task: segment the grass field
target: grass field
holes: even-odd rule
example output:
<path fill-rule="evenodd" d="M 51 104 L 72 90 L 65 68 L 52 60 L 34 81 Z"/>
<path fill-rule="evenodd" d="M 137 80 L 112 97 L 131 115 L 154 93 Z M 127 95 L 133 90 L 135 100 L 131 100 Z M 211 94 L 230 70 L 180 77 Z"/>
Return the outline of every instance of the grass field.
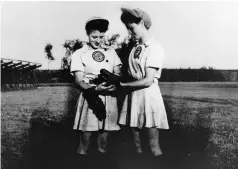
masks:
<path fill-rule="evenodd" d="M 165 103 L 170 125 L 170 130 L 161 131 L 161 145 L 164 151 L 167 161 L 168 168 L 184 168 L 221 169 L 225 168 L 230 169 L 234 169 L 238 168 L 238 83 L 162 83 L 160 84 Z M 73 157 L 78 141 L 78 133 L 72 130 L 72 122 L 74 114 L 74 107 L 79 91 L 69 86 L 63 86 L 49 87 L 45 86 L 34 90 L 14 91 L 1 93 L 1 129 L 2 133 L 1 142 L 1 164 L 3 169 L 30 168 L 68 168 L 75 162 Z M 119 157 L 115 155 L 111 157 L 124 158 L 124 161 L 118 158 L 117 169 L 124 169 L 131 162 L 126 160 L 126 154 Z M 116 147 L 119 155 L 127 152 L 127 148 L 123 148 L 123 143 L 121 147 L 111 145 L 112 149 Z M 118 140 L 118 137 L 124 136 L 119 132 L 112 135 L 112 140 Z"/>

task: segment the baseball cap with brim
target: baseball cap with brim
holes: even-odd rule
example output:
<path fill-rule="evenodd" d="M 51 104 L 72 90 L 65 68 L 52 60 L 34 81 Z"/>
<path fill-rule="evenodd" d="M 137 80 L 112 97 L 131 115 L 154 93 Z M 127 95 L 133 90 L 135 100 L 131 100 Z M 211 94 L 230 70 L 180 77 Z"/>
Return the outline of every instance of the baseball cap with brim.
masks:
<path fill-rule="evenodd" d="M 121 10 L 124 14 L 125 13 L 135 16 L 135 17 L 140 19 L 144 21 L 145 26 L 148 30 L 151 26 L 152 22 L 151 23 L 151 19 L 149 15 L 149 14 L 142 10 L 138 8 L 133 9 L 122 7 Z"/>
<path fill-rule="evenodd" d="M 87 25 L 92 22 L 99 22 L 100 24 L 100 21 L 103 25 L 104 24 L 108 25 L 109 23 L 110 22 L 106 19 L 101 17 L 94 17 L 96 16 L 92 17 L 91 18 L 87 20 L 86 25 Z"/>

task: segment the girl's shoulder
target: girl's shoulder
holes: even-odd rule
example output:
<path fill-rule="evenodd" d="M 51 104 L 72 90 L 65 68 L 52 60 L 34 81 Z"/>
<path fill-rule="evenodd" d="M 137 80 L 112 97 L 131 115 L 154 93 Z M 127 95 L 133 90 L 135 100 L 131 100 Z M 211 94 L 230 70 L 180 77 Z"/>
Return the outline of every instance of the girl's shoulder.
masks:
<path fill-rule="evenodd" d="M 105 52 L 114 52 L 115 51 L 113 47 L 108 45 L 102 44 L 101 47 Z"/>
<path fill-rule="evenodd" d="M 160 42 L 154 38 L 150 41 L 150 44 L 148 45 L 152 51 L 164 52 L 164 49 Z"/>
<path fill-rule="evenodd" d="M 86 45 L 87 44 L 83 45 L 83 47 L 81 47 L 81 48 L 76 50 L 72 55 L 72 57 L 80 57 L 84 54 L 89 50 L 88 46 Z"/>
<path fill-rule="evenodd" d="M 76 50 L 74 53 L 79 53 L 84 52 L 88 50 L 88 45 L 86 44 L 84 44 L 81 48 Z"/>
<path fill-rule="evenodd" d="M 162 46 L 160 42 L 156 39 L 153 37 L 151 37 L 149 41 L 148 39 L 148 42 L 146 44 L 147 46 L 156 47 L 162 48 Z"/>
<path fill-rule="evenodd" d="M 106 46 L 105 48 L 103 45 L 102 49 L 105 50 L 103 51 L 109 55 L 116 55 L 114 54 L 118 55 L 117 54 L 114 48 L 110 46 Z"/>

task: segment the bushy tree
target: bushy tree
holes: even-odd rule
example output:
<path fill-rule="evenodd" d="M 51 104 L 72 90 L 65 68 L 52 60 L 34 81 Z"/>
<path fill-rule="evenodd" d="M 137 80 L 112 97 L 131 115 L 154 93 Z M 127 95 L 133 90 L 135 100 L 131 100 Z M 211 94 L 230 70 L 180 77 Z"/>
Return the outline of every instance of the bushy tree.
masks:
<path fill-rule="evenodd" d="M 106 38 L 105 43 L 105 45 L 112 47 L 115 49 L 120 48 L 121 43 L 118 41 L 118 40 L 120 36 L 119 34 L 115 34 L 111 36 Z"/>
<path fill-rule="evenodd" d="M 55 59 L 53 56 L 51 51 L 53 47 L 49 42 L 48 45 L 47 43 L 44 49 L 45 53 L 46 53 L 46 57 L 48 61 L 48 68 L 49 70 L 50 61 L 56 60 Z"/>
<path fill-rule="evenodd" d="M 64 44 L 63 45 L 63 46 L 66 50 L 65 55 L 62 59 L 62 61 L 61 68 L 67 70 L 69 69 L 71 59 L 71 55 L 77 50 L 83 47 L 83 45 L 87 42 L 82 41 L 78 39 L 74 39 L 76 40 L 66 40 Z"/>

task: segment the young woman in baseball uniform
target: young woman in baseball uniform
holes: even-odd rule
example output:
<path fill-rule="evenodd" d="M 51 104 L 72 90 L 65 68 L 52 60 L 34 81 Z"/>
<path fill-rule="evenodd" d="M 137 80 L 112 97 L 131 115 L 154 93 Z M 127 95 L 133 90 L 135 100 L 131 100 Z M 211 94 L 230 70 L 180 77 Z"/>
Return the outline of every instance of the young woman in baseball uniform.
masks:
<path fill-rule="evenodd" d="M 71 72 L 75 77 L 75 83 L 79 86 L 82 91 L 80 95 L 78 100 L 74 124 L 73 129 L 80 131 L 80 143 L 76 153 L 81 154 L 87 154 L 91 136 L 94 131 L 98 132 L 97 143 L 99 152 L 104 153 L 106 152 L 107 140 L 109 132 L 119 130 L 120 128 L 117 123 L 118 121 L 118 115 L 117 102 L 116 97 L 111 96 L 110 93 L 115 90 L 115 85 L 105 86 L 105 83 L 97 84 L 93 84 L 91 80 L 95 79 L 100 74 L 100 70 L 103 68 L 115 74 L 120 75 L 121 73 L 120 69 L 121 65 L 121 61 L 113 48 L 104 48 L 104 35 L 108 28 L 109 22 L 105 19 L 97 17 L 93 17 L 87 21 L 85 27 L 89 40 L 90 41 L 80 49 L 74 52 L 72 56 L 71 65 Z M 103 103 L 105 107 L 106 113 L 106 118 L 102 120 L 98 119 L 90 106 L 84 96 L 84 94 L 87 89 L 91 89 L 98 94 Z"/>
<path fill-rule="evenodd" d="M 137 43 L 133 48 L 130 53 L 129 60 L 129 68 L 128 72 L 134 79 L 134 81 L 125 83 L 121 83 L 121 89 L 130 89 L 131 93 L 127 97 L 124 102 L 121 114 L 120 113 L 119 123 L 123 125 L 129 124 L 133 131 L 134 140 L 136 148 L 136 152 L 142 153 L 141 144 L 140 134 L 143 128 L 148 132 L 149 146 L 154 156 L 162 155 L 162 151 L 160 147 L 159 140 L 159 129 L 168 129 L 169 127 L 166 113 L 162 97 L 158 83 L 161 73 L 164 54 L 163 48 L 155 38 L 149 34 L 149 29 L 151 26 L 151 20 L 149 15 L 145 11 L 138 9 L 121 8 L 122 12 L 121 19 L 132 36 L 137 42 Z"/>

